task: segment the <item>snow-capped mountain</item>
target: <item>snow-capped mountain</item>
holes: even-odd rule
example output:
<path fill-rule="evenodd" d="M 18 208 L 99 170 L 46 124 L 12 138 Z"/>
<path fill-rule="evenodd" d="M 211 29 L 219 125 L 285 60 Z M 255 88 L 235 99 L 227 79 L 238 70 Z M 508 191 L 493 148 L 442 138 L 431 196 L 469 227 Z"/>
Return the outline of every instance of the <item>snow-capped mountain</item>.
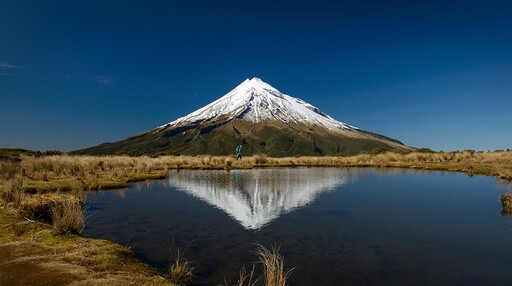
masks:
<path fill-rule="evenodd" d="M 180 154 L 195 155 L 199 154 L 222 155 L 233 154 L 236 145 L 243 144 L 244 155 L 263 154 L 271 156 L 324 155 L 337 155 L 352 154 L 371 151 L 375 149 L 411 149 L 399 141 L 382 135 L 364 130 L 336 120 L 305 101 L 285 94 L 258 78 L 252 78 L 244 81 L 228 93 L 211 103 L 185 116 L 145 132 L 132 136 L 125 140 L 112 143 L 107 143 L 74 152 L 86 154 L 127 154 L 131 155 L 146 154 Z"/>
<path fill-rule="evenodd" d="M 213 102 L 185 116 L 160 127 L 161 128 L 178 125 L 184 123 L 198 123 L 213 120 L 225 116 L 229 119 L 239 119 L 257 123 L 267 120 L 279 120 L 285 123 L 291 123 L 289 122 L 311 124 L 330 129 L 344 129 L 349 130 L 357 128 L 338 121 L 323 113 L 317 108 L 301 100 L 282 93 L 267 83 L 255 77 L 251 79 L 247 79 L 227 94 Z"/>

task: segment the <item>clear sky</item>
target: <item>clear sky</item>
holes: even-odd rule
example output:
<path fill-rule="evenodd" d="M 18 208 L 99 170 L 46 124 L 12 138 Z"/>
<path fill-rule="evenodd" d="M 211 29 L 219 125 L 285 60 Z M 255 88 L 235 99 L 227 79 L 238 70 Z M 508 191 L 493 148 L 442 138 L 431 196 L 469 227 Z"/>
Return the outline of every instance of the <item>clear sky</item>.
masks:
<path fill-rule="evenodd" d="M 40 150 L 55 149 L 67 151 L 119 140 L 174 120 L 207 104 L 226 93 L 248 77 L 259 77 L 286 94 L 303 99 L 340 121 L 398 139 L 408 145 L 443 150 L 469 149 L 488 150 L 512 148 L 512 1 L 448 1 L 384 1 L 380 0 L 328 1 L 90 1 L 46 1 L 0 0 L 0 147 L 17 147 Z"/>

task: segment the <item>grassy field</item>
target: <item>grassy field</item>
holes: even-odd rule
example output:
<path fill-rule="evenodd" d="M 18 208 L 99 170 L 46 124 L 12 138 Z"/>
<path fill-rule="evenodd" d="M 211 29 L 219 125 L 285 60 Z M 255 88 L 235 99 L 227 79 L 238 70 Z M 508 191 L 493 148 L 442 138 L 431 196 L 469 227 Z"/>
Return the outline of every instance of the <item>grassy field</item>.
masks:
<path fill-rule="evenodd" d="M 346 157 L 300 157 L 274 158 L 263 156 L 250 156 L 237 161 L 234 156 L 181 156 L 143 157 L 111 156 L 98 157 L 88 156 L 70 156 L 56 152 L 47 154 L 35 153 L 11 153 L 0 161 L 0 258 L 0 285 L 7 281 L 15 281 L 15 284 L 46 285 L 41 279 L 52 281 L 56 284 L 99 285 L 122 285 L 134 280 L 137 285 L 171 285 L 182 283 L 175 278 L 180 276 L 184 282 L 189 281 L 192 271 L 186 259 L 180 257 L 170 266 L 168 275 L 161 274 L 132 258 L 130 250 L 110 242 L 83 238 L 79 235 L 84 223 L 84 191 L 96 191 L 126 187 L 132 182 L 148 179 L 164 179 L 170 169 L 237 169 L 283 167 L 350 167 L 405 168 L 452 171 L 494 176 L 508 182 L 512 181 L 512 151 L 482 152 L 464 151 L 444 153 L 422 152 L 368 154 Z M 278 279 L 270 279 L 263 274 L 261 280 L 253 279 L 254 273 L 242 271 L 237 285 L 256 285 L 254 281 L 264 285 L 270 285 L 267 280 L 284 281 L 288 273 L 283 270 L 281 256 L 279 262 L 260 254 L 260 259 L 274 263 L 283 277 Z M 501 196 L 504 214 L 512 214 L 512 193 Z"/>

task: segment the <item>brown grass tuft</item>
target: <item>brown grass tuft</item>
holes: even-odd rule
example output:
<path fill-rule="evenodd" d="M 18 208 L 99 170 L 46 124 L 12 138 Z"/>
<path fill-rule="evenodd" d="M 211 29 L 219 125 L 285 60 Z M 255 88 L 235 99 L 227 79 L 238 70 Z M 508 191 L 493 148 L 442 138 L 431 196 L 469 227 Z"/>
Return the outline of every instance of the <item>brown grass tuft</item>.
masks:
<path fill-rule="evenodd" d="M 244 266 L 239 272 L 239 277 L 238 281 L 233 285 L 236 286 L 255 286 L 259 280 L 261 278 L 254 278 L 255 267 L 254 264 L 252 269 L 248 274 Z"/>
<path fill-rule="evenodd" d="M 257 155 L 253 157 L 254 159 L 255 165 L 266 165 L 268 162 L 269 161 L 267 157 L 263 155 Z"/>
<path fill-rule="evenodd" d="M 270 250 L 259 244 L 258 243 L 256 252 L 263 266 L 263 282 L 265 286 L 286 286 L 286 281 L 290 275 L 293 269 L 286 271 L 284 263 L 284 258 L 279 252 L 279 248 L 274 245 Z"/>
<path fill-rule="evenodd" d="M 256 244 L 256 253 L 259 258 L 259 262 L 262 266 L 263 270 L 263 275 L 256 278 L 254 277 L 255 269 L 255 265 L 248 274 L 244 266 L 239 273 L 239 279 L 233 286 L 253 286 L 257 285 L 268 286 L 285 286 L 288 279 L 293 269 L 286 271 L 284 263 L 284 257 L 279 254 L 279 248 L 274 245 L 270 250 L 259 244 Z M 259 285 L 258 282 L 262 282 Z M 226 282 L 225 285 L 229 285 Z"/>
<path fill-rule="evenodd" d="M 0 161 L 0 178 L 3 179 L 12 179 L 18 174 L 21 172 L 21 168 L 19 162 L 5 161 Z"/>
<path fill-rule="evenodd" d="M 512 215 L 512 192 L 510 192 L 500 196 L 500 200 L 502 205 L 502 214 L 505 215 Z"/>
<path fill-rule="evenodd" d="M 13 208 L 18 209 L 21 205 L 25 197 L 25 193 L 23 187 L 23 178 L 18 176 L 17 176 L 8 182 L 7 187 L 0 191 L 1 198 L 6 206 L 7 205 L 11 204 Z"/>
<path fill-rule="evenodd" d="M 84 225 L 85 215 L 84 203 L 81 199 L 73 195 L 71 198 L 55 204 L 51 211 L 52 216 L 53 228 L 55 232 L 60 234 L 65 233 L 70 233 L 79 234 L 82 230 Z"/>
<path fill-rule="evenodd" d="M 194 277 L 193 273 L 193 269 L 191 262 L 186 258 L 184 256 L 185 251 L 181 252 L 178 248 L 174 254 L 171 250 L 171 259 L 172 263 L 169 267 L 168 274 L 171 281 L 179 285 L 183 285 L 191 281 Z"/>

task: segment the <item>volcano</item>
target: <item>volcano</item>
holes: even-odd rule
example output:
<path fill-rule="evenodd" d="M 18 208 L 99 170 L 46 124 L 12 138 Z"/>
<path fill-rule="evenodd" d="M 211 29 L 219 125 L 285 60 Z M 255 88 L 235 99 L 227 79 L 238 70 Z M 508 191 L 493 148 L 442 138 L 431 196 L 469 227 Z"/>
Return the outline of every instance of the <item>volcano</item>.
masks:
<path fill-rule="evenodd" d="M 219 155 L 233 155 L 236 145 L 243 144 L 244 155 L 261 154 L 278 157 L 303 155 L 310 156 L 355 154 L 374 150 L 411 149 L 399 141 L 383 135 L 361 129 L 336 120 L 321 111 L 316 107 L 302 100 L 285 94 L 258 78 L 246 80 L 225 95 L 211 103 L 187 115 L 168 123 L 118 142 L 106 143 L 93 147 L 76 151 L 76 153 L 98 155 L 124 154 L 133 155 L 151 154 L 196 155 L 202 154 Z"/>

